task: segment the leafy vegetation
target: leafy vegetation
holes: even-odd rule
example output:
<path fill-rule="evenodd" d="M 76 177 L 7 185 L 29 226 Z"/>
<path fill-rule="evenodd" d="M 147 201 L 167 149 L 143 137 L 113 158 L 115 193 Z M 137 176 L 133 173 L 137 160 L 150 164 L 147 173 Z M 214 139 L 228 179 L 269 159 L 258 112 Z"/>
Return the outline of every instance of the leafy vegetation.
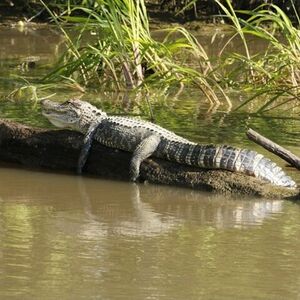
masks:
<path fill-rule="evenodd" d="M 217 58 L 209 57 L 197 39 L 183 27 L 177 26 L 164 30 L 165 37 L 161 40 L 154 39 L 150 33 L 148 16 L 144 0 L 135 0 L 59 1 L 49 1 L 62 8 L 58 11 L 52 10 L 41 0 L 40 1 L 64 34 L 67 45 L 67 49 L 55 68 L 43 78 L 43 83 L 64 82 L 84 92 L 88 86 L 107 91 L 147 91 L 155 89 L 177 89 L 181 91 L 184 86 L 195 87 L 201 90 L 213 105 L 226 101 L 232 107 L 228 96 L 230 91 L 234 90 L 249 97 L 236 108 L 238 109 L 250 103 L 259 113 L 284 105 L 290 107 L 299 104 L 300 58 L 300 32 L 282 9 L 272 4 L 263 4 L 253 10 L 235 10 L 231 0 L 214 0 L 234 32 L 224 45 Z M 249 44 L 250 36 L 265 42 L 266 46 L 263 51 L 255 53 Z M 242 42 L 244 51 L 233 52 L 226 50 L 234 39 Z M 65 30 L 65 25 L 72 23 L 81 24 L 75 38 Z M 294 12 L 299 27 L 300 20 L 292 0 L 290 6 Z M 198 1 L 185 1 L 185 5 L 196 5 Z M 20 91 L 14 91 L 13 95 Z"/>
<path fill-rule="evenodd" d="M 211 64 L 204 50 L 195 37 L 182 27 L 177 26 L 165 31 L 166 35 L 163 41 L 154 40 L 150 34 L 149 23 L 144 0 L 130 0 L 120 1 L 106 0 L 100 2 L 92 9 L 82 6 L 68 7 L 68 11 L 58 17 L 45 6 L 65 35 L 68 44 L 68 48 L 55 70 L 45 77 L 45 81 L 61 80 L 63 78 L 85 86 L 97 85 L 107 89 L 129 90 L 134 89 L 148 89 L 149 85 L 153 85 L 166 88 L 175 86 L 181 88 L 185 85 L 198 86 L 211 102 L 218 103 L 219 99 L 215 91 L 219 90 L 228 101 L 227 97 L 218 83 Z M 60 21 L 82 23 L 82 28 L 76 39 L 72 40 L 63 28 Z M 86 31 L 93 32 L 96 41 L 92 44 L 86 44 L 83 38 Z M 84 12 L 87 17 L 69 16 L 77 11 Z M 190 66 L 191 62 L 197 63 Z"/>
<path fill-rule="evenodd" d="M 266 94 L 270 96 L 266 98 L 266 101 L 260 105 L 257 111 L 260 112 L 273 108 L 294 100 L 299 100 L 300 84 L 300 30 L 295 27 L 285 13 L 278 6 L 264 4 L 252 11 L 242 11 L 238 12 L 250 17 L 247 19 L 238 18 L 229 1 L 226 1 L 227 6 L 223 5 L 220 1 L 216 0 L 224 12 L 226 17 L 231 21 L 233 28 L 236 32 L 224 46 L 223 51 L 233 38 L 239 36 L 242 41 L 244 46 L 245 54 L 237 53 L 232 53 L 228 56 L 224 55 L 222 50 L 220 56 L 224 58 L 223 74 L 224 82 L 233 83 L 251 91 L 255 91 L 254 95 L 242 104 L 239 108 L 251 102 L 254 98 Z M 264 52 L 251 54 L 247 42 L 248 36 L 253 36 L 266 42 L 267 46 Z M 295 9 L 298 20 L 298 25 L 300 25 L 299 18 Z"/>

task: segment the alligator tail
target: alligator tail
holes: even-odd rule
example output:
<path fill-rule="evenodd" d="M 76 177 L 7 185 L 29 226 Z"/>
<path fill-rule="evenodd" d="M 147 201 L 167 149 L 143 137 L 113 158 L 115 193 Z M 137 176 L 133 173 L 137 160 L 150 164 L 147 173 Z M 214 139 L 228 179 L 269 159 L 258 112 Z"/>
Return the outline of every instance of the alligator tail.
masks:
<path fill-rule="evenodd" d="M 296 183 L 288 176 L 284 172 L 282 169 L 269 159 L 253 150 L 241 149 L 225 145 L 206 145 L 178 143 L 166 143 L 162 149 L 169 160 L 174 160 L 180 163 L 210 169 L 223 169 L 247 174 L 267 181 L 275 185 L 287 187 L 296 187 Z"/>

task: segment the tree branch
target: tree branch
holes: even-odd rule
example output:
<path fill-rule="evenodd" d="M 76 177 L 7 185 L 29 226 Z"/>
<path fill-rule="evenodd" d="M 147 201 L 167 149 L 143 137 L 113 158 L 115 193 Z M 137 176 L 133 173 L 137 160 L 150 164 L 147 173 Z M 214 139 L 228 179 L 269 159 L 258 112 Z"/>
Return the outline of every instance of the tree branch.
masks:
<path fill-rule="evenodd" d="M 300 158 L 288 150 L 272 141 L 266 138 L 250 128 L 247 132 L 246 134 L 248 138 L 266 149 L 276 155 L 283 159 L 289 163 L 293 166 L 298 169 L 300 169 Z"/>

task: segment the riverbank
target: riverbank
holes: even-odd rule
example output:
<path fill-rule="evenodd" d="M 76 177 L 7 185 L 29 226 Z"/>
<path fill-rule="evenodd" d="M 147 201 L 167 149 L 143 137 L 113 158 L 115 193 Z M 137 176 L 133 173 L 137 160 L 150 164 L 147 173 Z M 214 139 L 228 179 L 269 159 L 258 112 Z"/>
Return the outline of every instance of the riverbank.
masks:
<path fill-rule="evenodd" d="M 151 21 L 155 23 L 174 23 L 174 22 L 182 24 L 193 21 L 200 21 L 208 23 L 217 23 L 221 21 L 223 14 L 218 4 L 213 0 L 183 1 L 159 0 L 151 0 L 146 2 L 147 11 Z M 51 19 L 41 2 L 32 1 L 4 0 L 0 5 L 0 22 L 5 22 L 8 20 L 17 20 L 24 21 L 33 20 L 36 22 L 49 22 Z M 257 0 L 255 1 L 232 1 L 232 6 L 238 13 L 238 15 L 242 17 L 244 16 L 237 11 L 248 10 L 254 10 L 264 3 L 275 4 L 280 8 L 293 20 L 297 21 L 297 13 L 299 16 L 299 6 L 300 4 L 298 0 L 294 3 L 283 1 L 269 1 Z M 52 11 L 59 14 L 68 8 L 65 1 L 54 0 L 50 1 L 44 1 Z M 97 4 L 93 1 L 89 1 L 89 4 L 83 4 L 86 6 L 91 8 Z M 78 5 L 81 5 L 80 1 L 77 1 Z"/>

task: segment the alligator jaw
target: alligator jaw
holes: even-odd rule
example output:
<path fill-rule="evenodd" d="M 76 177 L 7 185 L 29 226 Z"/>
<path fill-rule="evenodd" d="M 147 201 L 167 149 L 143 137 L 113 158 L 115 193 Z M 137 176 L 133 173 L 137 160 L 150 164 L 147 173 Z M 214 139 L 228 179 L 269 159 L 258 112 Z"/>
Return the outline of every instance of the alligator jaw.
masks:
<path fill-rule="evenodd" d="M 75 109 L 71 109 L 69 105 L 66 103 L 61 103 L 63 104 L 58 103 L 48 100 L 43 100 L 42 102 L 41 100 L 42 110 L 42 114 L 55 126 L 61 128 L 73 127 L 74 123 L 79 121 L 80 117 L 76 111 Z"/>

